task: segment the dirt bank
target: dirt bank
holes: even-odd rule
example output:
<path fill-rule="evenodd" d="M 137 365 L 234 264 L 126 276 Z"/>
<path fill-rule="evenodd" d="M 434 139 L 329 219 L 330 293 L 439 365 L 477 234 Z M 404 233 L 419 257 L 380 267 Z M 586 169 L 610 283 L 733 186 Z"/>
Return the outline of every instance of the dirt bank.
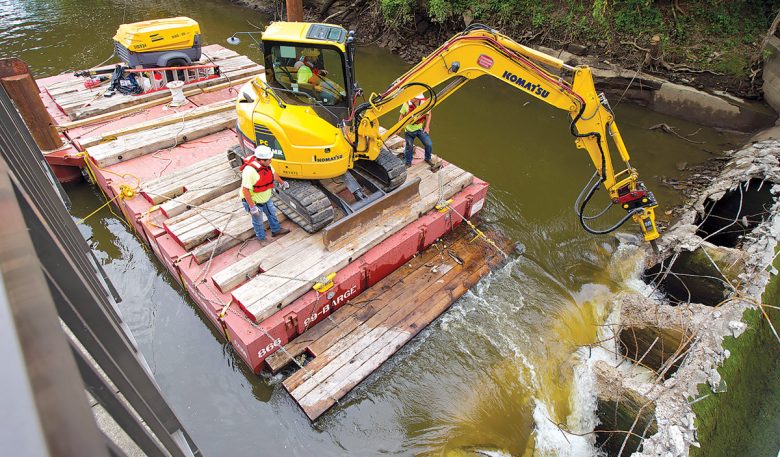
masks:
<path fill-rule="evenodd" d="M 591 54 L 633 70 L 638 68 L 669 81 L 703 90 L 724 91 L 742 98 L 762 99 L 762 42 L 776 24 L 772 20 L 780 3 L 775 1 L 755 2 L 740 0 L 729 2 L 715 2 L 708 0 L 690 0 L 681 6 L 677 1 L 628 0 L 623 2 L 557 0 L 548 2 L 480 2 L 468 0 L 457 2 L 398 0 L 305 0 L 306 19 L 315 22 L 329 21 L 356 30 L 361 41 L 386 47 L 410 62 L 415 62 L 473 21 L 491 25 L 524 44 L 561 49 L 580 55 Z M 283 1 L 235 0 L 239 3 L 263 10 L 273 17 L 283 17 Z"/>
<path fill-rule="evenodd" d="M 611 41 L 600 40 L 575 43 L 566 35 L 557 36 L 555 31 L 548 28 L 523 28 L 526 23 L 496 19 L 499 29 L 519 42 L 559 58 L 569 65 L 587 65 L 593 69 L 598 88 L 612 95 L 624 98 L 663 114 L 678 117 L 706 126 L 732 131 L 753 133 L 771 127 L 777 120 L 777 113 L 761 101 L 766 85 L 761 86 L 760 70 L 748 81 L 711 72 L 688 69 L 684 71 L 664 65 L 644 65 L 640 71 L 636 63 L 646 58 L 647 52 L 639 50 L 636 46 L 616 45 Z M 380 2 L 333 0 L 306 0 L 306 20 L 313 21 L 330 20 L 357 31 L 359 45 L 378 45 L 386 48 L 410 62 L 416 62 L 461 30 L 469 20 L 461 17 L 438 23 L 418 11 L 403 25 L 390 26 L 386 17 L 380 10 Z M 283 17 L 283 2 L 270 3 L 257 0 L 235 0 L 239 3 L 261 10 L 274 19 Z M 741 99 L 730 94 L 735 94 L 746 97 Z M 770 79 L 776 75 L 770 72 Z"/>

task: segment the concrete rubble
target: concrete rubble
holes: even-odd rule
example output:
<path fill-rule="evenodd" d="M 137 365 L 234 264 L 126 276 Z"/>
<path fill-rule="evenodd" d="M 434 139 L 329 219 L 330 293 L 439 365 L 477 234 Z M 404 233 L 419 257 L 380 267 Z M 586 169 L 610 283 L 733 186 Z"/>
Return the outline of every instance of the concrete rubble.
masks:
<path fill-rule="evenodd" d="M 596 430 L 620 430 L 605 449 L 608 455 L 667 456 L 687 456 L 691 446 L 698 446 L 694 414 L 691 404 L 697 401 L 700 384 L 707 383 L 715 393 L 725 390 L 718 368 L 731 354 L 721 347 L 724 337 L 740 335 L 747 327 L 742 318 L 744 311 L 758 306 L 771 275 L 778 273 L 772 266 L 780 233 L 777 196 L 780 191 L 780 141 L 768 140 L 751 144 L 736 152 L 721 174 L 693 203 L 680 219 L 659 241 L 659 254 L 648 254 L 646 265 L 651 272 L 656 265 L 656 273 L 644 278 L 653 290 L 649 297 L 636 292 L 624 293 L 616 297 L 613 304 L 621 310 L 614 350 L 625 358 L 619 363 L 632 363 L 650 370 L 651 375 L 636 376 L 624 370 L 617 371 L 603 362 L 596 374 L 602 387 L 599 391 L 600 408 L 608 410 L 600 418 L 607 417 L 611 423 L 602 423 Z M 627 392 L 646 398 L 653 406 L 657 431 L 650 435 L 636 418 L 642 411 L 631 410 L 631 401 L 621 403 L 614 398 L 617 384 L 617 392 Z M 723 286 L 723 298 L 714 303 L 698 303 L 696 277 L 716 278 Z M 700 228 L 719 210 L 716 202 L 733 198 L 737 214 L 728 216 L 721 215 L 722 227 L 705 234 Z M 765 198 L 767 203 L 762 203 L 763 217 L 750 220 L 742 211 L 752 198 Z M 672 288 L 663 281 L 672 277 L 687 290 L 689 300 L 671 298 L 664 290 Z M 734 246 L 711 243 L 719 235 L 735 228 L 741 231 Z M 689 270 L 671 271 L 676 260 L 699 251 L 699 261 L 686 264 Z M 623 413 L 632 412 L 635 420 L 619 420 L 618 408 Z M 624 436 L 643 436 L 641 444 L 636 439 L 633 448 Z"/>

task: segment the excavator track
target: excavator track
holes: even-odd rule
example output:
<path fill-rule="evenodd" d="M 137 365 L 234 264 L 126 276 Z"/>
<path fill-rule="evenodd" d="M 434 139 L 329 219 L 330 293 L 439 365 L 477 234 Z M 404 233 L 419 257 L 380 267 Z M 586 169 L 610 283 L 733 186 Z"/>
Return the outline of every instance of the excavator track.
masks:
<path fill-rule="evenodd" d="M 290 219 L 309 233 L 315 233 L 333 221 L 334 212 L 330 201 L 324 192 L 311 182 L 286 178 L 289 188 L 280 192 L 274 192 L 273 199 L 274 204 Z"/>
<path fill-rule="evenodd" d="M 383 191 L 388 192 L 398 187 L 406 181 L 407 174 L 404 162 L 388 150 L 383 148 L 375 161 L 362 160 L 355 162 L 355 168 L 369 175 L 373 180 Z"/>

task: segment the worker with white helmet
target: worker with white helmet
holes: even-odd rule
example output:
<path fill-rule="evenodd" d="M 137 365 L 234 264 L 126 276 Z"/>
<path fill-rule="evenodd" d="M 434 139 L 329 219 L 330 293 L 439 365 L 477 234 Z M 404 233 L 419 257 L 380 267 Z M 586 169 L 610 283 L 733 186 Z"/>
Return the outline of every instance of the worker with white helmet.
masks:
<path fill-rule="evenodd" d="M 283 189 L 289 188 L 289 184 L 276 174 L 271 164 L 273 153 L 269 146 L 260 145 L 255 148 L 254 154 L 245 159 L 240 168 L 242 175 L 241 186 L 239 193 L 244 209 L 251 214 L 252 223 L 257 239 L 263 242 L 267 239 L 261 211 L 265 214 L 268 221 L 272 237 L 283 235 L 289 233 L 289 229 L 281 227 L 276 216 L 276 211 L 271 198 L 273 190 L 274 182 L 279 183 Z"/>
<path fill-rule="evenodd" d="M 433 165 L 432 156 L 432 141 L 429 134 L 431 118 L 431 111 L 420 117 L 406 126 L 404 134 L 405 142 L 404 159 L 407 167 L 411 166 L 414 155 L 414 144 L 415 138 L 419 138 L 424 147 L 425 152 L 424 159 L 429 165 Z M 399 121 L 412 112 L 416 113 L 419 112 L 419 108 L 426 100 L 425 96 L 420 94 L 401 106 Z"/>

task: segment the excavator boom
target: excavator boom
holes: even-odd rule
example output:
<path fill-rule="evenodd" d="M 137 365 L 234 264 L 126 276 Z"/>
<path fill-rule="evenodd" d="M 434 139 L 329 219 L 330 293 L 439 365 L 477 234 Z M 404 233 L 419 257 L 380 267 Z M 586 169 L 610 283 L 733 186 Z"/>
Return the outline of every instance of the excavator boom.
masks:
<path fill-rule="evenodd" d="M 372 94 L 368 102 L 356 108 L 352 142 L 358 157 L 375 157 L 387 139 L 437 106 L 458 89 L 470 81 L 484 75 L 490 75 L 539 100 L 569 113 L 571 131 L 577 147 L 587 151 L 600 179 L 588 189 L 579 205 L 580 220 L 584 228 L 592 233 L 608 233 L 629 219 L 634 219 L 640 225 L 645 239 L 651 241 L 659 237 L 655 221 L 654 209 L 658 206 L 653 195 L 638 179 L 638 173 L 630 164 L 630 157 L 614 119 L 614 115 L 604 95 L 597 93 L 590 68 L 586 66 L 568 66 L 561 60 L 524 46 L 488 27 L 475 25 L 452 38 L 395 81 L 382 94 Z M 608 192 L 613 204 L 619 204 L 627 213 L 619 223 L 605 230 L 597 230 L 588 226 L 583 211 L 598 186 L 603 186 Z M 402 105 L 421 93 L 426 93 L 428 102 L 412 110 L 384 133 L 380 134 L 378 118 L 396 110 Z M 615 171 L 608 141 L 609 136 L 626 168 Z M 568 80 L 552 71 L 571 73 Z"/>

